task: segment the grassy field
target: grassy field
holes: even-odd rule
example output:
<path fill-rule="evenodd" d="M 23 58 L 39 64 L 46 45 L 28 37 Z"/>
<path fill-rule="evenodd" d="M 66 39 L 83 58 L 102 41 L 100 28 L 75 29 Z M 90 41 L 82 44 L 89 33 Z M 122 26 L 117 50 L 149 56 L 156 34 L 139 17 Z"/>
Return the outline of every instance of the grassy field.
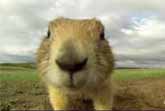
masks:
<path fill-rule="evenodd" d="M 13 80 L 32 80 L 34 81 L 39 79 L 37 73 L 36 69 L 31 67 L 27 65 L 28 66 L 24 65 L 2 65 L 4 66 L 0 66 L 0 79 L 1 81 L 6 80 L 8 81 Z M 156 78 L 165 77 L 165 69 L 116 69 L 113 74 L 113 78 L 116 80 L 127 80 L 134 79 L 132 80 L 136 79 L 151 78 Z"/>
<path fill-rule="evenodd" d="M 116 109 L 118 108 L 127 109 L 131 108 L 140 109 L 165 109 L 165 104 L 163 104 L 163 101 L 165 101 L 165 94 L 162 92 L 165 92 L 165 69 L 116 69 L 113 74 L 113 77 L 117 84 L 118 82 L 117 92 L 115 96 L 115 100 L 114 105 Z M 17 109 L 51 109 L 51 108 L 48 101 L 47 93 L 44 86 L 42 82 L 40 82 L 38 75 L 37 77 L 37 72 L 34 65 L 32 64 L 11 64 L 2 64 L 4 65 L 0 65 L 0 110 Z"/>
<path fill-rule="evenodd" d="M 149 78 L 158 78 L 165 77 L 165 69 L 117 69 L 115 70 L 113 75 L 114 79 L 119 80 L 131 80 L 131 79 L 135 80 Z"/>

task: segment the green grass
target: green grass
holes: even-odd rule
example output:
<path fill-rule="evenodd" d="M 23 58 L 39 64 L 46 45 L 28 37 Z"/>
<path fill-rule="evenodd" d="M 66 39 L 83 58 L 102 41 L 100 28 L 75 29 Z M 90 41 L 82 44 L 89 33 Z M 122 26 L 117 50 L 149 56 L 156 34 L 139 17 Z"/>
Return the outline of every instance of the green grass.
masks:
<path fill-rule="evenodd" d="M 33 80 L 38 80 L 39 78 L 37 74 L 37 72 L 35 68 L 29 68 L 29 66 L 21 68 L 23 67 L 19 66 L 14 66 L 8 65 L 10 66 L 0 66 L 0 81 L 5 80 L 31 80 L 35 81 Z M 116 69 L 113 74 L 113 78 L 117 80 L 127 80 L 134 79 L 152 78 L 164 77 L 165 79 L 165 69 Z M 26 66 L 25 64 L 24 66 Z"/>
<path fill-rule="evenodd" d="M 37 74 L 35 70 L 28 70 L 26 71 L 16 71 L 8 72 L 2 71 L 4 72 L 0 72 L 0 80 L 38 80 L 38 78 Z"/>
<path fill-rule="evenodd" d="M 114 71 L 113 78 L 119 80 L 124 80 L 137 79 L 152 78 L 159 78 L 164 77 L 165 79 L 165 69 L 118 69 Z"/>

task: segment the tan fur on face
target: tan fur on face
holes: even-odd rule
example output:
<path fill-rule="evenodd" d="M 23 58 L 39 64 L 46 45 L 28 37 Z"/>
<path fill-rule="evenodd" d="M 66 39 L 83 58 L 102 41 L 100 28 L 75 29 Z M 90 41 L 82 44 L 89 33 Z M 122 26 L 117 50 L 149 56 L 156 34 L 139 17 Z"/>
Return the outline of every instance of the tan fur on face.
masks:
<path fill-rule="evenodd" d="M 38 68 L 41 76 L 48 86 L 50 97 L 51 102 L 54 109 L 72 109 L 75 105 L 68 105 L 69 100 L 74 100 L 72 96 L 74 95 L 76 99 L 85 99 L 87 98 L 93 100 L 94 107 L 97 109 L 109 109 L 111 106 L 111 99 L 112 101 L 111 94 L 112 90 L 111 89 L 111 73 L 114 67 L 113 56 L 111 49 L 107 41 L 100 38 L 101 31 L 103 33 L 104 28 L 100 21 L 93 19 L 80 20 L 70 19 L 59 18 L 54 20 L 50 22 L 49 26 L 50 34 L 50 38 L 44 38 L 38 51 L 37 64 L 38 62 Z M 75 73 L 73 77 L 73 82 L 75 86 L 75 89 L 71 89 L 67 87 L 70 82 L 70 80 L 68 72 L 61 70 L 56 64 L 55 60 L 59 59 L 62 55 L 66 55 L 67 60 L 70 60 L 70 62 L 77 60 L 79 61 L 86 57 L 89 59 L 84 69 Z"/>

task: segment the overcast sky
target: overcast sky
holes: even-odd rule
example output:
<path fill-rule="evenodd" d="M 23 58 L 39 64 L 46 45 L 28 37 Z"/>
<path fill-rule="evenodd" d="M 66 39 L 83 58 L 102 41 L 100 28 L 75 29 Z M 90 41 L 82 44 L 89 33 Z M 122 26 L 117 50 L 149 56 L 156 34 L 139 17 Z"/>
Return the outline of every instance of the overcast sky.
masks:
<path fill-rule="evenodd" d="M 34 55 L 37 47 L 38 47 L 41 40 L 47 29 L 48 22 L 58 16 L 61 16 L 73 18 L 87 18 L 96 17 L 102 21 L 105 26 L 106 30 L 106 36 L 112 46 L 116 61 L 117 66 L 147 67 L 165 67 L 165 12 L 164 14 L 165 6 L 165 0 L 0 0 L 0 62 L 30 62 L 34 61 L 35 57 Z"/>

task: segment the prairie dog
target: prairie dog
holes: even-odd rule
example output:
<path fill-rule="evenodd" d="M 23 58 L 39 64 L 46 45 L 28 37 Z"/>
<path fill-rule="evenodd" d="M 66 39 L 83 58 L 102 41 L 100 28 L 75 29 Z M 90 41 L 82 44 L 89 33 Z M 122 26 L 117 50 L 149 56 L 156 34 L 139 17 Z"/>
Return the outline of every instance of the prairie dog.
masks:
<path fill-rule="evenodd" d="M 100 21 L 96 19 L 77 19 L 61 18 L 57 18 L 49 23 L 47 36 L 43 40 L 38 50 L 37 55 L 37 66 L 41 77 L 45 83 L 48 89 L 49 97 L 52 107 L 56 110 L 61 110 L 78 109 L 85 108 L 82 103 L 86 100 L 89 100 L 95 110 L 110 110 L 112 107 L 112 99 L 113 95 L 112 92 L 113 90 L 111 80 L 111 76 L 114 66 L 114 60 L 110 45 L 104 36 L 104 27 Z"/>

